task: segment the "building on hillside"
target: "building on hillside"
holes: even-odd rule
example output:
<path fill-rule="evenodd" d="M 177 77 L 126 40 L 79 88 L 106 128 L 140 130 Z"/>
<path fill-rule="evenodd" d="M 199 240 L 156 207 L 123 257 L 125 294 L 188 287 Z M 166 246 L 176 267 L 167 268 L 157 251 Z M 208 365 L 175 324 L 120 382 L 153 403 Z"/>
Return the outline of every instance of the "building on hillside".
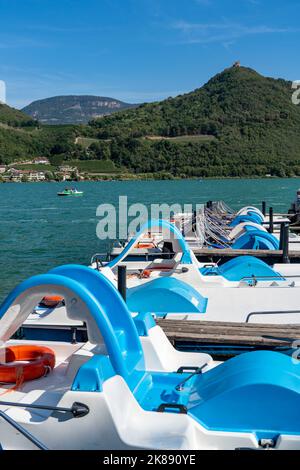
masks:
<path fill-rule="evenodd" d="M 49 158 L 43 157 L 38 157 L 33 160 L 33 164 L 39 164 L 50 165 L 50 163 L 48 159 Z"/>
<path fill-rule="evenodd" d="M 10 168 L 8 171 L 9 176 L 11 181 L 18 182 L 25 178 L 29 181 L 32 182 L 44 181 L 46 179 L 45 174 L 45 173 L 41 171 L 27 170 L 19 170 L 14 168 Z"/>
<path fill-rule="evenodd" d="M 12 176 L 17 176 L 21 174 L 24 170 L 20 170 L 16 169 L 13 167 L 12 167 L 8 169 L 7 173 L 11 175 Z"/>
<path fill-rule="evenodd" d="M 68 181 L 73 179 L 75 174 L 77 180 L 78 177 L 79 179 L 79 175 L 78 168 L 76 167 L 72 167 L 68 165 L 61 165 L 59 168 L 59 174 L 58 174 L 62 179 L 64 181 Z"/>
<path fill-rule="evenodd" d="M 44 181 L 46 179 L 45 174 L 43 171 L 33 171 L 31 170 L 28 177 L 28 180 L 33 182 Z"/>
<path fill-rule="evenodd" d="M 24 171 L 18 170 L 14 168 L 10 168 L 7 173 L 8 173 L 9 177 L 10 180 L 14 182 L 20 182 L 22 178 L 24 175 L 25 169 Z"/>
<path fill-rule="evenodd" d="M 2 174 L 6 172 L 6 166 L 4 165 L 0 165 L 0 174 Z"/>

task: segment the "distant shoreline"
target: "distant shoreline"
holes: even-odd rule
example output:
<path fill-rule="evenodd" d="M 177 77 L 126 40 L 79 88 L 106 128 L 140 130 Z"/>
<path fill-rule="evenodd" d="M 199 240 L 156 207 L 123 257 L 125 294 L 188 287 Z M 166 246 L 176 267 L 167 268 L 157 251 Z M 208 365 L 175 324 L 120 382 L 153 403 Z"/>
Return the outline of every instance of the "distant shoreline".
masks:
<path fill-rule="evenodd" d="M 207 180 L 274 180 L 282 180 L 286 179 L 290 180 L 295 179 L 300 179 L 300 175 L 298 176 L 282 176 L 284 177 L 276 176 L 224 176 L 202 177 L 189 177 L 185 178 L 179 177 L 158 177 L 141 175 L 141 176 L 132 174 L 129 176 L 112 177 L 108 176 L 103 178 L 85 178 L 78 180 L 66 180 L 62 181 L 56 180 L 30 181 L 7 181 L 9 180 L 0 181 L 0 184 L 23 184 L 52 183 L 59 183 L 64 184 L 67 186 L 70 184 L 76 184 L 84 182 L 104 182 L 127 181 L 177 181 L 200 180 L 198 181 Z"/>

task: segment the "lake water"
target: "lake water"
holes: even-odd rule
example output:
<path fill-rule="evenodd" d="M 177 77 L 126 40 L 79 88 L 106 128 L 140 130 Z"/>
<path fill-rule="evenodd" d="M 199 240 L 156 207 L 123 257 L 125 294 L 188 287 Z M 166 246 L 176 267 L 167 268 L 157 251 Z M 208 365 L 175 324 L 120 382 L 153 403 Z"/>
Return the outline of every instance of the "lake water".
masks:
<path fill-rule="evenodd" d="M 140 202 L 148 206 L 152 203 L 170 203 L 191 204 L 204 203 L 208 200 L 223 200 L 231 206 L 237 209 L 245 205 L 256 205 L 261 208 L 261 201 L 266 200 L 276 211 L 285 212 L 294 198 L 296 190 L 300 187 L 300 179 L 286 179 L 240 180 L 206 180 L 115 182 L 86 182 L 76 183 L 76 187 L 84 192 L 84 197 L 57 197 L 57 191 L 64 189 L 64 183 L 0 184 L 0 248 L 1 252 L 0 287 L 0 302 L 17 283 L 34 274 L 43 273 L 58 265 L 69 263 L 88 264 L 92 255 L 96 252 L 102 252 L 108 249 L 107 242 L 100 241 L 96 235 L 96 227 L 99 220 L 96 216 L 96 210 L 99 204 L 106 203 L 117 204 L 119 195 L 127 195 L 129 204 Z"/>

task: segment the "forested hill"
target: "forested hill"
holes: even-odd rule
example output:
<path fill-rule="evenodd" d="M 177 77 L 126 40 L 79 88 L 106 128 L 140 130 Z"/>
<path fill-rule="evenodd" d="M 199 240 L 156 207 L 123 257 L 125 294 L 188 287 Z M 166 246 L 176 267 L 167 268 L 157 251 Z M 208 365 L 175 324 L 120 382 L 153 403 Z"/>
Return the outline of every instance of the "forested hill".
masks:
<path fill-rule="evenodd" d="M 144 104 L 135 109 L 125 110 L 109 116 L 93 120 L 87 126 L 54 126 L 31 128 L 32 122 L 27 123 L 25 129 L 2 129 L 11 136 L 6 141 L 14 144 L 5 147 L 1 140 L 1 107 L 0 111 L 0 159 L 7 160 L 20 159 L 20 154 L 34 155 L 38 152 L 54 158 L 58 155 L 65 160 L 98 160 L 111 159 L 117 167 L 126 168 L 133 173 L 151 173 L 162 177 L 249 176 L 287 176 L 300 175 L 300 106 L 293 105 L 291 83 L 280 79 L 267 78 L 248 68 L 234 66 L 217 75 L 201 88 L 190 93 L 156 103 Z"/>
<path fill-rule="evenodd" d="M 131 165 L 138 169 L 147 167 L 148 171 L 166 170 L 181 174 L 205 176 L 239 175 L 288 174 L 292 172 L 300 173 L 300 106 L 293 105 L 291 83 L 280 79 L 265 78 L 253 70 L 245 67 L 232 67 L 215 76 L 201 88 L 190 93 L 157 103 L 141 105 L 138 109 L 123 112 L 91 123 L 97 130 L 99 138 L 116 137 L 120 139 L 127 139 L 156 136 L 169 137 L 168 140 L 151 139 L 151 150 L 147 157 L 138 147 L 143 143 L 131 143 L 131 156 L 124 150 L 124 157 L 121 162 L 129 159 Z M 195 135 L 191 139 L 180 137 Z M 211 140 L 205 140 L 205 136 L 210 136 Z"/>
<path fill-rule="evenodd" d="M 75 126 L 42 126 L 35 120 L 20 111 L 0 103 L 0 164 L 7 164 L 40 156 L 44 156 L 56 158 L 57 153 L 64 153 L 61 158 L 68 155 L 68 152 L 72 149 L 77 150 L 74 143 L 77 134 Z"/>
<path fill-rule="evenodd" d="M 36 123 L 32 118 L 18 110 L 10 107 L 7 105 L 0 102 L 0 123 L 3 124 L 14 127 L 19 127 L 32 126 L 36 125 Z"/>

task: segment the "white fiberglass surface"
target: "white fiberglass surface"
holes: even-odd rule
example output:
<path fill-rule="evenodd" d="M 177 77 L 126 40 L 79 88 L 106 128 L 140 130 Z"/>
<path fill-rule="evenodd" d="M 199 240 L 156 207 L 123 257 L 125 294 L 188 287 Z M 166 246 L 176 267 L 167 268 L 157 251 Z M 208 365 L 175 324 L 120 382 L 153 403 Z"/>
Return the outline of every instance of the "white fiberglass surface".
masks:
<path fill-rule="evenodd" d="M 54 369 L 45 376 L 40 378 L 22 383 L 18 386 L 10 384 L 0 386 L 0 401 L 47 404 L 55 406 L 66 392 L 71 389 L 72 384 L 79 367 L 91 357 L 93 356 L 95 350 L 95 346 L 88 343 L 79 343 L 75 344 L 47 341 L 8 341 L 5 346 L 24 345 L 32 344 L 52 349 L 55 354 L 56 362 Z M 29 413 L 29 411 L 23 410 L 19 408 L 2 407 L 0 402 L 0 407 L 4 410 L 9 409 L 10 416 L 17 414 L 18 416 L 22 413 Z M 35 419 L 43 419 L 50 414 L 48 411 L 39 411 L 34 413 L 30 412 Z"/>

